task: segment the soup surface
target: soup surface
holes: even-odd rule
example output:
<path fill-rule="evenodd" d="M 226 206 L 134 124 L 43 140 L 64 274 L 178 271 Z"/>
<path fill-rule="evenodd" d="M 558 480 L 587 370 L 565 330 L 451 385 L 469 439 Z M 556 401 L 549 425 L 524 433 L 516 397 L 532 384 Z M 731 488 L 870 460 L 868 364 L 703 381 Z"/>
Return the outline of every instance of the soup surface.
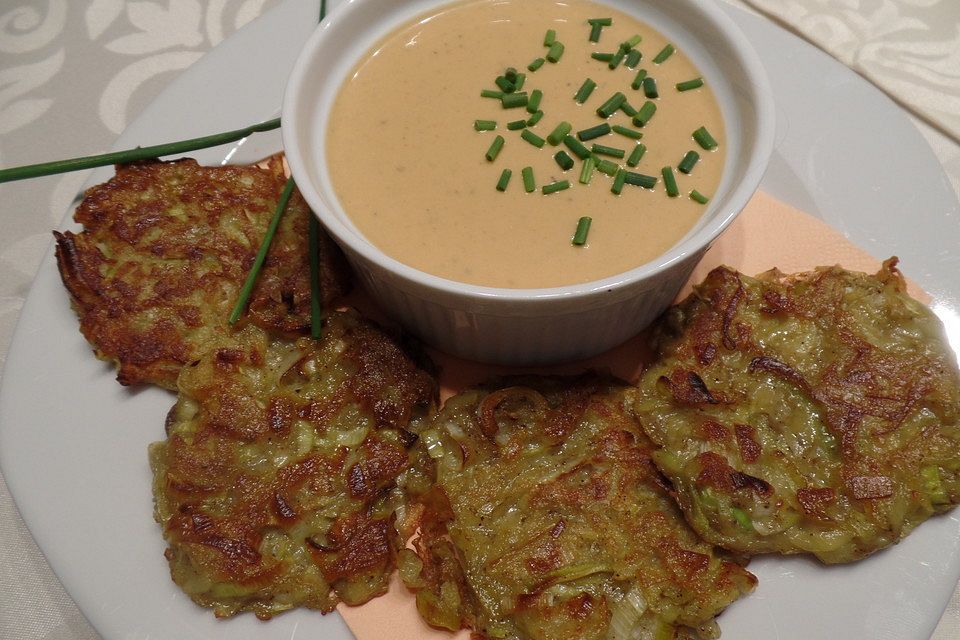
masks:
<path fill-rule="evenodd" d="M 621 273 L 656 258 L 685 236 L 707 207 L 689 196 L 692 189 L 709 198 L 719 184 L 725 153 L 723 121 L 707 77 L 702 87 L 680 92 L 676 85 L 702 76 L 679 47 L 661 62 L 654 61 L 669 41 L 650 26 L 612 8 L 587 1 L 525 0 L 470 0 L 440 7 L 390 34 L 370 51 L 342 87 L 332 112 L 327 137 L 328 168 L 340 203 L 368 240 L 394 258 L 419 270 L 460 282 L 504 288 L 554 287 L 591 281 Z M 605 123 L 625 127 L 643 136 L 638 139 L 614 131 L 582 142 L 588 149 L 597 144 L 622 150 L 624 158 L 598 153 L 593 159 L 615 163 L 622 170 L 657 178 L 652 189 L 628 183 L 615 195 L 613 177 L 595 169 L 586 185 L 580 180 L 585 160 L 564 143 L 536 145 L 521 137 L 525 130 L 544 140 L 564 120 L 572 125 L 571 134 Z M 494 81 L 513 67 L 526 78 L 518 92 L 543 92 L 539 108 L 506 108 L 501 99 L 480 96 L 483 89 L 501 91 Z M 620 44 L 639 35 L 640 61 L 626 57 L 614 68 L 591 54 L 617 53 Z M 527 65 L 550 52 L 544 44 L 546 31 L 553 30 L 564 49 L 557 62 L 546 61 L 534 71 Z M 626 96 L 627 105 L 605 119 L 596 111 L 618 91 Z M 574 245 L 571 237 L 583 216 L 593 219 L 585 245 Z M 719 145 L 713 150 L 703 149 L 691 134 L 704 126 Z M 657 98 L 645 95 L 647 87 L 632 88 L 642 70 L 656 81 Z M 641 127 L 629 115 L 650 101 L 657 110 Z M 668 196 L 662 171 L 669 166 L 677 182 L 678 196 Z M 689 174 L 678 171 L 678 164 L 690 150 L 700 155 Z M 612 18 L 592 43 L 590 19 Z M 574 98 L 589 77 L 597 85 L 582 104 Z M 566 179 L 570 187 L 544 195 L 543 186 Z M 635 167 L 626 163 L 639 143 L 647 149 Z M 493 161 L 486 156 L 497 135 L 505 142 Z M 522 169 L 531 168 L 535 190 L 526 191 Z M 539 121 L 515 130 L 506 125 L 536 118 L 536 111 L 543 111 Z M 555 157 L 562 150 L 574 163 L 565 171 Z M 476 130 L 476 120 L 496 122 L 494 130 Z M 496 188 L 506 168 L 513 172 L 503 191 Z"/>

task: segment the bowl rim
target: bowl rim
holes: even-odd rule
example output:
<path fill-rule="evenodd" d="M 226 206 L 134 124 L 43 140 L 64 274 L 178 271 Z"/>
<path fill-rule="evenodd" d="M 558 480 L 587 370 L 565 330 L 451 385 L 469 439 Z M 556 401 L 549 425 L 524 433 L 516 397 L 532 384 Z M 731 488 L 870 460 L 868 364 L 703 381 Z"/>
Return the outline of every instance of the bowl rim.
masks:
<path fill-rule="evenodd" d="M 421 290 L 439 291 L 449 296 L 483 302 L 498 300 L 517 302 L 528 300 L 564 300 L 608 294 L 645 282 L 652 282 L 706 248 L 728 227 L 749 201 L 759 186 L 773 151 L 775 132 L 775 109 L 772 88 L 759 56 L 735 22 L 712 1 L 670 0 L 685 2 L 705 14 L 731 47 L 752 91 L 756 127 L 742 179 L 731 187 L 727 195 L 728 211 L 712 219 L 655 259 L 626 271 L 600 279 L 571 285 L 539 288 L 502 288 L 459 282 L 416 269 L 388 255 L 349 228 L 329 211 L 334 208 L 310 181 L 298 187 L 316 216 L 325 227 L 347 250 Z M 299 99 L 310 70 L 315 51 L 330 32 L 361 6 L 378 0 L 347 0 L 326 17 L 306 42 L 291 71 L 283 97 L 281 113 L 281 133 L 287 161 L 293 175 L 306 174 L 298 130 L 303 102 Z M 462 0 L 435 0 L 436 7 L 455 3 Z"/>

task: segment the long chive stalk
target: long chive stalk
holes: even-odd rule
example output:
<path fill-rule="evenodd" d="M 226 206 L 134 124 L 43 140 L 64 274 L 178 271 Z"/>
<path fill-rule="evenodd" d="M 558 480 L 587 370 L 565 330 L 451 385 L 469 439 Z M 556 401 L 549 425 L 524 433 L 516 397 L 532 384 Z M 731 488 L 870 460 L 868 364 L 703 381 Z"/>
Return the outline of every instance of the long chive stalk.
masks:
<path fill-rule="evenodd" d="M 228 143 L 244 138 L 254 133 L 272 130 L 280 127 L 280 117 L 240 129 L 181 141 L 131 149 L 103 154 L 29 165 L 0 170 L 0 183 L 63 173 L 108 165 L 120 164 L 178 154 Z"/>
<path fill-rule="evenodd" d="M 242 288 L 237 301 L 229 317 L 229 324 L 234 325 L 243 313 L 246 307 L 260 271 L 265 260 L 271 244 L 295 186 L 292 176 L 287 180 L 268 228 L 254 261 Z"/>

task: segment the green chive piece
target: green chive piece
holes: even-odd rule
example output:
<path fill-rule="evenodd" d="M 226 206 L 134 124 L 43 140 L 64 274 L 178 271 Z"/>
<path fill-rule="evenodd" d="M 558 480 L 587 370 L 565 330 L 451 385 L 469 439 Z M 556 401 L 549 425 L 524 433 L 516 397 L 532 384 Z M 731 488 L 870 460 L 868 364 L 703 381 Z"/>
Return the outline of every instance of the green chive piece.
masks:
<path fill-rule="evenodd" d="M 553 63 L 557 63 L 563 55 L 564 51 L 564 45 L 560 42 L 554 42 L 550 47 L 546 56 L 547 61 Z"/>
<path fill-rule="evenodd" d="M 613 183 L 610 191 L 616 195 L 620 195 L 626 180 L 626 176 L 627 172 L 621 168 L 616 171 Z"/>
<path fill-rule="evenodd" d="M 504 94 L 509 94 L 514 92 L 516 88 L 513 82 L 504 76 L 498 76 L 494 81 Z"/>
<path fill-rule="evenodd" d="M 594 156 L 596 168 L 599 171 L 609 176 L 614 177 L 620 168 L 617 164 L 611 161 Z"/>
<path fill-rule="evenodd" d="M 508 168 L 503 170 L 497 183 L 496 188 L 498 191 L 503 192 L 505 191 L 509 183 L 512 176 L 512 170 Z"/>
<path fill-rule="evenodd" d="M 504 73 L 504 77 L 514 84 L 518 76 L 518 72 L 516 68 L 508 67 Z"/>
<path fill-rule="evenodd" d="M 577 133 L 577 137 L 582 141 L 586 141 L 601 137 L 610 133 L 611 132 L 611 128 L 609 124 L 604 122 L 602 124 L 582 130 Z"/>
<path fill-rule="evenodd" d="M 588 99 L 590 95 L 596 87 L 596 82 L 589 78 L 587 78 L 583 83 L 573 98 L 580 104 L 582 104 Z"/>
<path fill-rule="evenodd" d="M 518 73 L 514 81 L 515 91 L 520 91 L 525 83 L 526 75 L 522 73 Z"/>
<path fill-rule="evenodd" d="M 280 119 L 276 118 L 241 129 L 186 140 L 95 155 L 8 168 L 0 171 L 0 182 L 6 182 L 57 174 L 103 166 L 119 164 L 177 154 L 215 146 L 242 139 L 254 133 L 272 130 L 280 127 Z"/>
<path fill-rule="evenodd" d="M 572 130 L 572 126 L 569 122 L 563 121 L 556 126 L 551 133 L 547 135 L 547 140 L 551 145 L 555 146 L 559 145 Z"/>
<path fill-rule="evenodd" d="M 598 115 L 604 118 L 608 118 L 618 111 L 622 105 L 626 100 L 626 96 L 621 92 L 617 92 L 601 105 L 596 111 Z"/>
<path fill-rule="evenodd" d="M 594 43 L 599 42 L 600 37 L 603 27 L 604 26 L 596 23 L 592 23 L 591 29 L 589 37 L 589 41 Z"/>
<path fill-rule="evenodd" d="M 526 108 L 529 113 L 536 113 L 539 109 L 541 101 L 542 101 L 543 93 L 540 89 L 534 89 L 530 94 Z"/>
<path fill-rule="evenodd" d="M 491 144 L 486 153 L 486 159 L 491 162 L 495 160 L 505 143 L 505 139 L 501 135 L 497 135 L 493 142 Z"/>
<path fill-rule="evenodd" d="M 529 99 L 527 92 L 519 92 L 517 93 L 509 93 L 504 95 L 501 100 L 504 109 L 518 108 L 527 106 Z"/>
<path fill-rule="evenodd" d="M 656 104 L 651 101 L 647 101 L 642 105 L 637 114 L 632 121 L 635 126 L 642 127 L 646 125 L 656 112 L 657 108 Z"/>
<path fill-rule="evenodd" d="M 637 144 L 627 160 L 627 165 L 631 167 L 635 167 L 638 165 L 646 151 L 646 146 L 643 144 Z"/>
<path fill-rule="evenodd" d="M 490 120 L 475 120 L 474 127 L 476 131 L 488 131 L 495 130 L 497 126 L 496 121 Z"/>
<path fill-rule="evenodd" d="M 569 181 L 565 180 L 561 180 L 543 186 L 541 190 L 544 195 L 547 195 L 568 189 L 570 185 Z"/>
<path fill-rule="evenodd" d="M 556 32 L 553 28 L 546 31 L 543 43 L 544 46 L 549 47 L 553 45 L 556 41 Z"/>
<path fill-rule="evenodd" d="M 533 72 L 537 71 L 541 67 L 542 67 L 545 62 L 544 58 L 540 57 L 535 59 L 530 63 L 527 66 L 528 71 Z"/>
<path fill-rule="evenodd" d="M 650 76 L 646 76 L 642 81 L 644 94 L 647 98 L 652 99 L 658 98 L 658 90 L 656 82 L 654 78 Z"/>
<path fill-rule="evenodd" d="M 582 184 L 589 184 L 592 179 L 593 172 L 595 168 L 596 160 L 591 156 L 584 160 L 579 178 L 579 182 Z"/>
<path fill-rule="evenodd" d="M 585 244 L 587 240 L 589 230 L 592 222 L 592 218 L 585 216 L 579 219 L 575 232 L 571 241 L 573 245 L 581 246 Z"/>
<path fill-rule="evenodd" d="M 531 193 L 536 190 L 535 180 L 532 166 L 527 166 L 522 169 L 521 173 L 525 192 L 527 193 Z"/>
<path fill-rule="evenodd" d="M 676 85 L 676 89 L 681 92 L 696 89 L 702 87 L 704 83 L 703 79 L 698 77 L 698 78 L 693 79 L 677 83 Z"/>
<path fill-rule="evenodd" d="M 640 69 L 637 73 L 635 78 L 631 84 L 631 88 L 635 90 L 639 90 L 641 88 L 643 81 L 647 76 L 648 72 L 644 69 Z"/>
<path fill-rule="evenodd" d="M 630 128 L 619 125 L 612 125 L 612 131 L 619 134 L 635 140 L 639 140 L 643 137 L 643 133 Z"/>
<path fill-rule="evenodd" d="M 612 26 L 613 22 L 611 17 L 606 17 L 602 18 L 592 18 L 587 20 L 588 23 L 592 25 L 597 24 L 601 26 Z"/>
<path fill-rule="evenodd" d="M 653 188 L 657 182 L 657 178 L 653 176 L 632 172 L 627 172 L 626 179 L 626 183 L 644 188 Z"/>
<path fill-rule="evenodd" d="M 591 150 L 593 154 L 605 155 L 618 158 L 622 158 L 626 155 L 624 150 L 613 147 L 597 144 L 593 144 Z"/>
<path fill-rule="evenodd" d="M 692 135 L 695 141 L 705 150 L 715 150 L 719 145 L 705 127 L 702 127 L 694 131 Z"/>
<path fill-rule="evenodd" d="M 608 62 L 614 58 L 614 54 L 608 53 L 595 52 L 591 54 L 591 58 L 603 62 Z"/>
<path fill-rule="evenodd" d="M 528 142 L 532 145 L 538 148 L 542 148 L 545 144 L 545 140 L 534 133 L 529 129 L 524 129 L 521 134 L 521 138 Z"/>
<path fill-rule="evenodd" d="M 637 49 L 632 49 L 627 55 L 625 61 L 625 65 L 629 68 L 634 69 L 641 60 L 642 56 L 641 52 Z"/>
<path fill-rule="evenodd" d="M 638 111 L 625 99 L 623 103 L 620 107 L 620 110 L 624 112 L 629 118 L 631 118 L 637 115 Z"/>
<path fill-rule="evenodd" d="M 579 158 L 585 160 L 591 156 L 590 150 L 575 137 L 571 135 L 566 135 L 563 140 L 567 147 Z"/>
<path fill-rule="evenodd" d="M 565 151 L 561 150 L 554 155 L 554 159 L 561 169 L 565 171 L 569 170 L 574 167 L 575 162 Z"/>
<path fill-rule="evenodd" d="M 507 123 L 506 128 L 509 130 L 516 130 L 523 129 L 527 127 L 527 119 L 522 119 L 520 120 L 512 121 Z"/>
<path fill-rule="evenodd" d="M 624 59 L 626 55 L 626 51 L 621 47 L 613 56 L 611 60 L 608 63 L 608 68 L 612 70 L 617 68 Z"/>
<path fill-rule="evenodd" d="M 541 110 L 536 110 L 527 121 L 527 125 L 531 127 L 537 124 L 542 118 L 545 113 Z"/>
<path fill-rule="evenodd" d="M 677 197 L 679 194 L 679 190 L 672 167 L 666 166 L 660 171 L 664 181 L 667 194 L 670 197 Z"/>
<path fill-rule="evenodd" d="M 709 200 L 709 198 L 703 195 L 694 189 L 690 192 L 689 197 L 696 202 L 700 204 L 706 204 Z"/>
<path fill-rule="evenodd" d="M 689 174 L 700 158 L 700 154 L 692 150 L 687 152 L 677 166 L 678 170 L 685 174 Z"/>
<path fill-rule="evenodd" d="M 295 182 L 292 177 L 287 180 L 257 254 L 240 292 L 236 303 L 228 319 L 229 325 L 234 325 L 239 319 L 246 307 L 270 248 L 271 244 L 295 186 Z"/>
<path fill-rule="evenodd" d="M 311 337 L 319 340 L 322 336 L 322 314 L 321 303 L 322 299 L 320 265 L 320 225 L 317 217 L 312 215 L 309 217 L 308 234 L 308 242 L 311 291 Z"/>
<path fill-rule="evenodd" d="M 671 44 L 667 44 L 653 59 L 654 64 L 660 64 L 667 60 L 675 51 L 675 47 Z"/>
<path fill-rule="evenodd" d="M 492 90 L 488 89 L 483 89 L 481 92 L 481 97 L 491 98 L 498 99 L 502 99 L 505 93 L 501 91 Z"/>

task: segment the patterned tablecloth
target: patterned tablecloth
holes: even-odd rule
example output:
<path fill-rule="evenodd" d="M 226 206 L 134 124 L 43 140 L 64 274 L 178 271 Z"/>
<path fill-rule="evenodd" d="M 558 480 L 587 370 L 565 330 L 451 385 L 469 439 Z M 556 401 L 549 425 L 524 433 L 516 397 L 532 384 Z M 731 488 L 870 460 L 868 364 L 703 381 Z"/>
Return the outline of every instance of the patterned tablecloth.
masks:
<path fill-rule="evenodd" d="M 175 76 L 231 34 L 282 0 L 5 0 L 0 3 L 0 168 L 106 151 L 120 132 Z M 955 188 L 960 192 L 960 4 L 957 0 L 747 0 L 734 3 L 751 8 L 822 47 L 892 95 L 902 105 L 939 158 Z M 19 516 L 4 482 L 0 477 L 0 638 L 14 640 L 90 640 L 98 638 L 55 578 Z M 57 225 L 88 175 L 84 172 L 0 186 L 0 366 L 4 359 L 20 309 Z M 933 640 L 960 639 L 960 591 L 956 592 Z"/>

